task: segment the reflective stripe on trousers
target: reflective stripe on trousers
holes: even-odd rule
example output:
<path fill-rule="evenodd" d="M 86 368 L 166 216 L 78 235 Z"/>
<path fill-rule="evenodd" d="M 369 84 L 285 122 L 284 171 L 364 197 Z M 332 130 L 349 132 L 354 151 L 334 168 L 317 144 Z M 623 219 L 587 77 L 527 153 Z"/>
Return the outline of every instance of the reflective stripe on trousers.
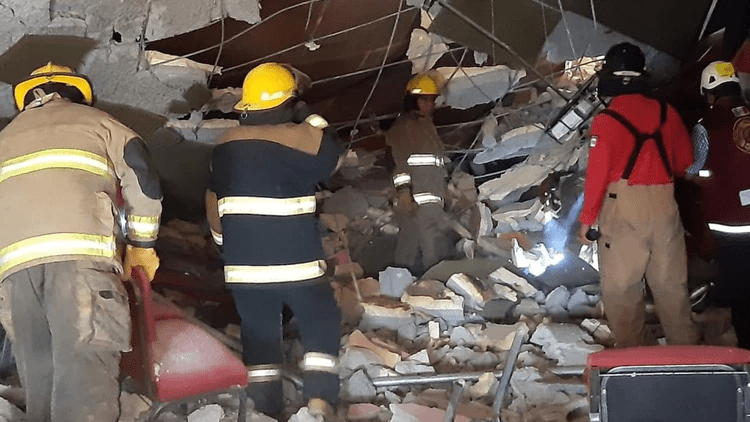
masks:
<path fill-rule="evenodd" d="M 252 265 L 228 265 L 224 267 L 225 275 L 225 279 L 227 283 L 255 283 L 259 284 L 278 283 L 308 280 L 323 276 L 328 266 L 324 260 L 316 260 L 308 262 L 294 264 L 280 265 L 250 266 Z"/>
<path fill-rule="evenodd" d="M 265 215 L 276 216 L 287 216 L 314 213 L 316 209 L 316 202 L 314 194 L 309 196 L 286 198 L 248 197 L 233 196 L 221 198 L 218 202 L 218 211 L 220 217 L 229 214 Z"/>

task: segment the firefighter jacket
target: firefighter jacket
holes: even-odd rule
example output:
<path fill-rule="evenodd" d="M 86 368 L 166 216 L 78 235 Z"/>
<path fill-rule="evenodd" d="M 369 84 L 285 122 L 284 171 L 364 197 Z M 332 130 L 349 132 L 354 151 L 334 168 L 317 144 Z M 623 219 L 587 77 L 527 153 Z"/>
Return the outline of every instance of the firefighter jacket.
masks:
<path fill-rule="evenodd" d="M 317 223 L 315 193 L 318 184 L 328 178 L 335 170 L 344 150 L 333 131 L 320 129 L 326 122 L 318 116 L 311 114 L 303 124 L 288 123 L 273 125 L 244 125 L 228 130 L 220 139 L 212 154 L 210 189 L 215 195 L 220 227 L 211 228 L 218 243 L 222 243 L 225 268 L 225 281 L 231 285 L 281 285 L 315 279 L 326 274 L 326 264 Z"/>
<path fill-rule="evenodd" d="M 702 189 L 704 216 L 712 230 L 727 233 L 750 233 L 750 154 L 737 147 L 746 141 L 748 127 L 750 127 L 750 112 L 740 98 L 724 98 L 719 100 L 707 113 L 701 121 L 707 132 L 709 145 L 707 162 L 704 168 L 711 176 L 697 179 Z"/>
<path fill-rule="evenodd" d="M 444 164 L 444 146 L 431 119 L 414 110 L 400 115 L 386 134 L 386 144 L 390 147 L 395 163 L 393 182 L 397 189 L 411 187 L 412 195 L 417 204 L 444 203 L 447 174 Z"/>
<path fill-rule="evenodd" d="M 608 108 L 612 114 L 602 112 L 594 118 L 590 131 L 589 158 L 585 186 L 584 204 L 580 217 L 580 223 L 591 225 L 596 221 L 608 186 L 622 179 L 627 179 L 629 185 L 664 185 L 673 183 L 673 176 L 683 176 L 693 160 L 693 149 L 689 135 L 680 117 L 674 108 L 667 104 L 640 94 L 628 94 L 615 97 Z"/>
<path fill-rule="evenodd" d="M 0 134 L 0 209 L 2 213 L 3 229 L 0 233 L 0 279 L 12 273 L 38 264 L 86 258 L 111 263 L 118 271 L 122 270 L 116 251 L 116 236 L 119 232 L 115 204 L 120 186 L 128 221 L 128 242 L 136 246 L 153 247 L 157 236 L 161 211 L 161 193 L 158 177 L 154 171 L 145 145 L 138 135 L 106 113 L 91 107 L 57 99 L 42 106 L 21 112 Z"/>

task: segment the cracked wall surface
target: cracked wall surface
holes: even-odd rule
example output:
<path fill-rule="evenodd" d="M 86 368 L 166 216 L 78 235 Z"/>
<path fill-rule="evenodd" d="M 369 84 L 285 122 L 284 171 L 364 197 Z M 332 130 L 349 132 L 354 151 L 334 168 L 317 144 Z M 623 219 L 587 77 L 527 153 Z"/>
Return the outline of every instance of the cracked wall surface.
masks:
<path fill-rule="evenodd" d="M 258 0 L 213 0 L 191 1 L 188 8 L 182 0 L 100 0 L 96 2 L 85 0 L 1 0 L 0 5 L 0 24 L 8 36 L 0 38 L 0 51 L 3 55 L 26 35 L 52 35 L 85 37 L 96 41 L 95 45 L 82 59 L 81 63 L 62 63 L 75 67 L 91 79 L 97 99 L 139 108 L 166 116 L 185 114 L 184 96 L 187 91 L 196 86 L 205 86 L 207 73 L 193 69 L 170 66 L 149 67 L 141 55 L 145 42 L 167 38 L 207 26 L 224 16 L 254 24 L 260 20 L 260 6 Z M 0 117 L 10 117 L 15 114 L 10 97 L 10 84 L 18 81 L 3 79 L 5 83 L 0 85 Z M 23 51 L 13 51 L 14 55 L 25 55 L 30 58 L 24 61 L 6 57 L 5 63 L 35 63 L 32 67 L 23 70 L 24 75 L 49 60 L 44 57 L 35 57 L 33 47 Z"/>

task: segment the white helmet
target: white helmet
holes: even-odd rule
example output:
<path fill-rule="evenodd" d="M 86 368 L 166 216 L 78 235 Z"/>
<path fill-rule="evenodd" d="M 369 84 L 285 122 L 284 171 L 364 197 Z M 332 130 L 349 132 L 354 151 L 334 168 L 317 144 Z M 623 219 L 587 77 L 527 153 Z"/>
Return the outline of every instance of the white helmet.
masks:
<path fill-rule="evenodd" d="M 734 68 L 730 62 L 716 61 L 709 64 L 703 71 L 701 77 L 701 84 L 700 86 L 701 94 L 705 94 L 706 90 L 711 90 L 724 83 L 731 82 L 739 83 L 739 79 L 736 75 Z"/>

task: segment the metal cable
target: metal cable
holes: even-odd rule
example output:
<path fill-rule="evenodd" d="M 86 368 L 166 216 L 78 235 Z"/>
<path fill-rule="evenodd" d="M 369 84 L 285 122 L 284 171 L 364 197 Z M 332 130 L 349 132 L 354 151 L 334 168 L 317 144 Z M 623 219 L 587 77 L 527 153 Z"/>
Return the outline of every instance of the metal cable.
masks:
<path fill-rule="evenodd" d="M 226 16 L 224 0 L 220 0 L 220 9 L 221 17 L 220 21 L 221 25 L 221 40 L 219 50 L 216 57 L 212 70 L 207 80 L 206 87 L 210 86 L 211 81 L 214 74 L 218 65 L 221 55 L 223 51 L 223 47 L 225 43 L 225 16 Z"/>
<path fill-rule="evenodd" d="M 403 4 L 403 0 L 399 0 L 399 7 L 394 23 L 387 48 L 386 49 L 380 68 L 372 87 L 356 119 L 352 130 L 349 137 L 353 138 L 357 132 L 357 126 L 362 115 L 376 88 L 382 74 L 382 72 L 387 60 L 399 22 Z M 350 139 L 349 146 L 354 142 L 354 139 Z"/>
<path fill-rule="evenodd" d="M 565 12 L 563 8 L 562 1 L 563 0 L 557 0 L 560 10 L 561 16 L 568 38 L 569 42 L 573 55 L 573 57 L 577 57 L 578 55 L 575 50 L 572 35 L 565 16 Z"/>
<path fill-rule="evenodd" d="M 390 18 L 394 16 L 400 17 L 400 15 L 415 9 L 415 7 L 411 6 L 402 10 L 400 8 L 399 12 L 390 14 L 371 21 L 367 22 L 336 32 L 312 39 L 312 41 L 319 41 L 330 38 L 359 29 Z M 273 57 L 295 49 L 308 43 L 310 41 L 306 41 L 289 47 L 271 54 L 237 65 L 224 69 L 225 73 L 246 66 L 261 62 Z"/>
<path fill-rule="evenodd" d="M 218 44 L 190 53 L 173 58 L 153 65 L 154 66 L 163 65 L 182 58 L 189 58 L 202 53 L 221 47 L 222 44 L 226 44 L 248 33 L 262 24 L 275 17 L 294 8 L 325 0 L 306 0 L 306 1 L 292 5 L 277 11 L 242 31 L 229 38 L 222 43 Z"/>

